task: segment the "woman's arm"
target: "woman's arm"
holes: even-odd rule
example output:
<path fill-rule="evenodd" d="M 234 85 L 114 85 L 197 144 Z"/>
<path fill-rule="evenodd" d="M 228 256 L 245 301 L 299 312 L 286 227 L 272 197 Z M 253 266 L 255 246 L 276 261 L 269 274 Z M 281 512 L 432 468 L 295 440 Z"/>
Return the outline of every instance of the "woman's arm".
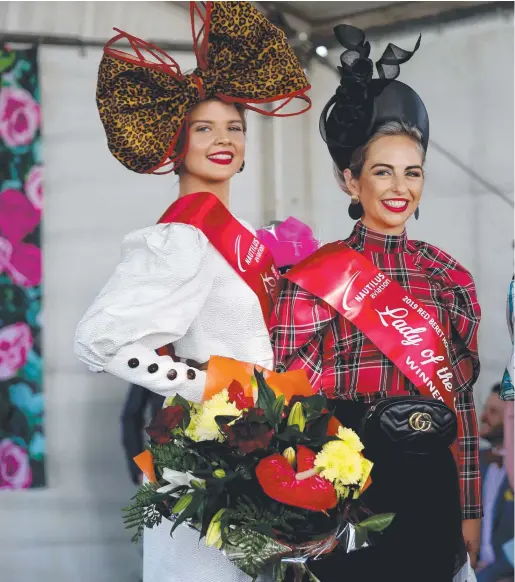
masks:
<path fill-rule="evenodd" d="M 122 259 L 114 274 L 88 310 L 79 325 L 76 333 L 75 350 L 78 357 L 94 371 L 104 371 L 165 396 L 181 393 L 186 398 L 197 401 L 201 399 L 205 382 L 205 372 L 192 369 L 184 363 L 174 361 L 168 356 L 157 356 L 155 350 L 184 336 L 206 300 L 212 286 L 212 276 L 206 255 L 208 241 L 203 234 L 194 227 L 180 224 L 159 225 L 131 233 L 124 241 L 122 248 Z"/>
<path fill-rule="evenodd" d="M 446 272 L 449 284 L 441 291 L 452 323 L 452 330 L 450 356 L 457 387 L 456 402 L 456 411 L 458 419 L 458 468 L 460 483 L 462 514 L 462 531 L 472 565 L 475 566 L 479 549 L 480 541 L 482 509 L 482 486 L 479 461 L 479 440 L 477 419 L 473 393 L 473 387 L 478 378 L 480 370 L 477 337 L 481 314 L 474 282 L 470 274 L 462 267 L 455 263 L 454 268 Z"/>
<path fill-rule="evenodd" d="M 475 287 L 470 275 L 468 282 L 463 281 L 461 285 L 444 291 L 452 324 L 452 331 L 450 357 L 457 387 L 456 410 L 458 421 L 459 472 L 461 491 L 462 513 L 463 519 L 480 519 L 482 515 L 481 491 L 482 487 L 479 462 L 479 444 L 478 425 L 473 393 L 473 388 L 479 375 L 480 368 L 477 344 L 477 333 L 481 314 L 476 295 Z"/>
<path fill-rule="evenodd" d="M 334 311 L 324 302 L 299 287 L 287 279 L 282 279 L 281 289 L 277 297 L 271 322 L 271 338 L 276 372 L 283 372 L 289 370 L 304 369 L 314 389 L 320 390 L 321 386 L 323 351 L 323 332 L 335 315 Z"/>

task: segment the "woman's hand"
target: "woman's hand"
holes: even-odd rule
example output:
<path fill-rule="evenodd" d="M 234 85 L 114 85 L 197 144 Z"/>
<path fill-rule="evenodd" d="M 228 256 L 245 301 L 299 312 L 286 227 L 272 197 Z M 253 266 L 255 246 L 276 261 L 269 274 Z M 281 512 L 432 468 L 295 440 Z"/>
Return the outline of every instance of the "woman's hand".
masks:
<path fill-rule="evenodd" d="M 466 547 L 469 555 L 472 568 L 475 568 L 479 552 L 481 531 L 481 519 L 466 519 L 462 521 L 462 532 Z"/>

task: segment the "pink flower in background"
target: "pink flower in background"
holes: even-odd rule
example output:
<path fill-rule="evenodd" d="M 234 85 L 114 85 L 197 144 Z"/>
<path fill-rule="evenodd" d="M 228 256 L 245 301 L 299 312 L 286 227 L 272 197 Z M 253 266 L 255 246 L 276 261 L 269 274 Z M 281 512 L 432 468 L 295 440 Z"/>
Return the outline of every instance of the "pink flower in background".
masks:
<path fill-rule="evenodd" d="M 40 221 L 41 217 L 41 213 L 32 206 L 22 192 L 12 189 L 7 189 L 0 193 L 0 235 L 15 243 L 24 239 L 27 235 L 33 231 Z"/>
<path fill-rule="evenodd" d="M 32 474 L 27 452 L 9 439 L 5 439 L 0 442 L 0 489 L 24 489 L 30 487 L 32 480 Z"/>
<path fill-rule="evenodd" d="M 41 251 L 36 245 L 22 242 L 25 237 L 33 231 L 40 222 L 41 214 L 21 192 L 11 189 L 0 192 L 0 273 L 7 272 L 15 284 L 27 287 L 40 285 L 42 272 L 41 261 Z"/>
<path fill-rule="evenodd" d="M 42 210 L 43 204 L 43 168 L 40 166 L 33 166 L 28 175 L 25 182 L 25 193 L 36 209 Z"/>
<path fill-rule="evenodd" d="M 290 217 L 280 223 L 276 223 L 258 230 L 256 236 L 270 251 L 278 268 L 289 266 L 294 266 L 316 251 L 320 246 L 319 241 L 314 238 L 312 230 L 309 226 L 293 217 Z"/>
<path fill-rule="evenodd" d="M 14 377 L 19 369 L 26 364 L 28 355 L 32 347 L 33 342 L 30 327 L 25 323 L 18 323 L 6 326 L 0 329 L 0 381 Z"/>
<path fill-rule="evenodd" d="M 14 87 L 3 87 L 0 91 L 0 136 L 8 147 L 12 147 L 28 145 L 32 142 L 40 124 L 40 106 L 33 98 L 30 93 L 23 89 Z"/>

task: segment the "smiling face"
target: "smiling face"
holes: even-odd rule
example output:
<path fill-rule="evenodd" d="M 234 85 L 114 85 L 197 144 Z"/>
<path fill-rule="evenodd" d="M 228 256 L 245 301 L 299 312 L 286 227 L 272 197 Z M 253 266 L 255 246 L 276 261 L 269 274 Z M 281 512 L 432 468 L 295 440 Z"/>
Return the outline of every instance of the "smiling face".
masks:
<path fill-rule="evenodd" d="M 218 100 L 210 100 L 198 104 L 193 110 L 190 116 L 188 131 L 188 151 L 178 173 L 181 177 L 188 173 L 206 183 L 227 182 L 233 175 L 237 173 L 243 164 L 245 152 L 245 123 L 242 115 L 234 105 L 224 103 Z"/>
<path fill-rule="evenodd" d="M 364 210 L 362 221 L 364 225 L 373 230 L 385 234 L 399 234 L 403 232 L 407 220 L 415 211 L 419 204 L 424 184 L 423 155 L 420 146 L 414 138 L 406 135 L 386 135 L 373 140 L 367 149 L 365 161 L 359 177 L 352 176 L 351 170 L 346 169 L 344 173 L 348 190 L 352 196 L 359 198 Z"/>

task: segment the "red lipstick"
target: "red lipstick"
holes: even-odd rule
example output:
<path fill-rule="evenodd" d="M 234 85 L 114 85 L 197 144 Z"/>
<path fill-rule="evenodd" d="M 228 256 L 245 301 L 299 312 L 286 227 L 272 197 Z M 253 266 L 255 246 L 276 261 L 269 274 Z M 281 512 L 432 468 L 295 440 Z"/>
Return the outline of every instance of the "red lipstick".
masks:
<path fill-rule="evenodd" d="M 408 206 L 408 201 L 404 199 L 398 198 L 397 199 L 381 200 L 383 206 L 388 210 L 395 213 L 401 213 L 407 210 Z M 387 204 L 389 203 L 396 203 L 393 205 Z"/>
<path fill-rule="evenodd" d="M 229 165 L 232 163 L 234 155 L 232 152 L 226 151 L 221 151 L 207 156 L 210 161 L 217 164 L 222 165 Z M 219 156 L 221 157 L 214 157 Z"/>

